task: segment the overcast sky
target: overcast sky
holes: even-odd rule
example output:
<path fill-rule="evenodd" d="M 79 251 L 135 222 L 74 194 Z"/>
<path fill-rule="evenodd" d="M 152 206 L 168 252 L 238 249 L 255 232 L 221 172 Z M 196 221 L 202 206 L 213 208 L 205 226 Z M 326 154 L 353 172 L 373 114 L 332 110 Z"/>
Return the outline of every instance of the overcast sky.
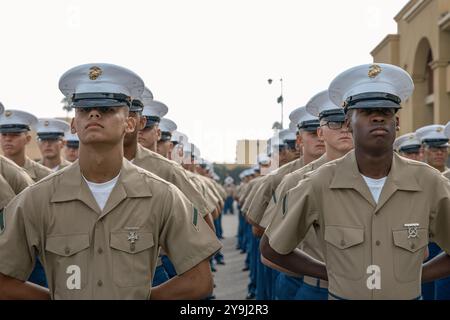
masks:
<path fill-rule="evenodd" d="M 156 98 L 169 106 L 168 117 L 177 123 L 180 131 L 184 132 L 201 150 L 203 157 L 216 162 L 235 162 L 236 139 L 268 139 L 272 134 L 271 125 L 280 119 L 280 106 L 275 102 L 280 93 L 279 79 L 283 77 L 285 104 L 284 120 L 287 127 L 289 113 L 294 109 L 305 104 L 314 94 L 327 88 L 330 81 L 340 72 L 355 65 L 372 62 L 370 51 L 389 33 L 396 33 L 397 27 L 393 18 L 408 1 L 404 0 L 204 0 L 163 0 L 159 1 L 139 0 L 27 0 L 1 1 L 0 2 L 0 28 L 1 42 L 0 65 L 0 99 L 6 107 L 28 111 L 39 117 L 65 117 L 60 101 L 63 97 L 58 88 L 59 77 L 68 69 L 76 65 L 94 62 L 105 62 L 118 64 L 131 69 L 140 75 Z M 267 78 L 275 79 L 270 87 Z"/>

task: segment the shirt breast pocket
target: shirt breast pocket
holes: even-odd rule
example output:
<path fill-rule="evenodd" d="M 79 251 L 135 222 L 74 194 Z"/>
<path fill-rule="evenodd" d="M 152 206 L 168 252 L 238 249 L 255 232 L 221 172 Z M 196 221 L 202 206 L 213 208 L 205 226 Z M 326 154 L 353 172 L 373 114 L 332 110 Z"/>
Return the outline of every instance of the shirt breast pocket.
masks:
<path fill-rule="evenodd" d="M 155 250 L 154 242 L 152 233 L 144 232 L 137 233 L 137 237 L 135 240 L 129 239 L 129 232 L 120 232 L 111 232 L 110 245 L 112 249 L 113 271 L 113 277 L 117 286 L 122 287 L 134 287 L 138 286 L 151 285 L 152 270 L 154 257 L 156 258 L 157 254 Z"/>
<path fill-rule="evenodd" d="M 417 235 L 412 238 L 407 229 L 397 230 L 393 230 L 394 253 L 394 270 L 396 278 L 401 282 L 406 282 L 417 281 L 421 275 L 421 266 L 425 257 L 425 248 L 428 244 L 428 229 L 422 228 L 417 230 Z"/>
<path fill-rule="evenodd" d="M 328 271 L 344 278 L 355 280 L 361 279 L 363 276 L 365 271 L 363 267 L 361 267 L 364 262 L 364 231 L 363 227 L 357 226 L 325 226 L 326 256 L 326 262 Z"/>
<path fill-rule="evenodd" d="M 89 251 L 90 243 L 88 234 L 74 234 L 72 235 L 48 235 L 45 246 L 47 263 L 50 267 L 51 275 L 51 279 L 48 279 L 50 285 L 52 282 L 55 288 L 67 290 L 84 289 L 86 286 L 88 278 L 88 269 Z"/>

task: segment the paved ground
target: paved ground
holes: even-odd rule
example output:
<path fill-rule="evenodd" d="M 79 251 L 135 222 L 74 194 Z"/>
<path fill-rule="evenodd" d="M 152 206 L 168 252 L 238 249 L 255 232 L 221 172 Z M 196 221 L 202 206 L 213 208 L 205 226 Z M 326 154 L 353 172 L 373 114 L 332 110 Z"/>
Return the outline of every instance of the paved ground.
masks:
<path fill-rule="evenodd" d="M 214 292 L 217 300 L 244 300 L 247 294 L 248 276 L 248 272 L 243 272 L 245 256 L 235 249 L 237 240 L 238 218 L 236 214 L 232 215 L 228 214 L 223 216 L 222 219 L 223 231 L 225 239 L 223 241 L 222 239 L 223 247 L 222 251 L 225 257 L 225 265 L 217 265 L 217 271 L 214 276 L 216 287 Z"/>

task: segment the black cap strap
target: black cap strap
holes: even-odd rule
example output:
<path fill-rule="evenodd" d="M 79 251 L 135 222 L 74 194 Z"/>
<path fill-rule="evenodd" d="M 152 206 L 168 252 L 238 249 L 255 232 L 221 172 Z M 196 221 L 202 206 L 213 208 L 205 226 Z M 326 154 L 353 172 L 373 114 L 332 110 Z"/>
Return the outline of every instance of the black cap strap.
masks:
<path fill-rule="evenodd" d="M 3 125 L 0 125 L 0 132 L 5 133 L 10 133 L 21 132 L 30 131 L 30 127 L 28 125 L 18 124 L 7 124 Z"/>
<path fill-rule="evenodd" d="M 287 145 L 290 150 L 294 150 L 296 147 L 296 140 L 285 140 L 286 145 Z"/>
<path fill-rule="evenodd" d="M 160 141 L 170 141 L 172 137 L 172 134 L 169 132 L 161 132 L 161 137 Z"/>
<path fill-rule="evenodd" d="M 447 147 L 447 145 L 446 145 L 449 141 L 449 139 L 425 139 L 421 142 L 429 146 L 434 147 Z"/>
<path fill-rule="evenodd" d="M 66 146 L 69 148 L 78 149 L 79 147 L 79 141 L 66 141 Z"/>
<path fill-rule="evenodd" d="M 298 129 L 304 130 L 307 131 L 316 131 L 319 126 L 320 128 L 320 121 L 317 119 L 312 119 L 314 120 L 309 120 L 303 121 L 299 124 L 298 125 Z"/>
<path fill-rule="evenodd" d="M 115 107 L 126 106 L 131 107 L 131 98 L 125 94 L 111 93 L 74 93 L 71 99 L 73 107 Z"/>
<path fill-rule="evenodd" d="M 401 99 L 397 96 L 392 94 L 380 92 L 370 92 L 366 93 L 363 93 L 348 97 L 344 103 L 344 108 L 346 109 L 373 108 L 378 108 L 382 107 L 393 108 L 399 109 L 400 107 Z"/>
<path fill-rule="evenodd" d="M 135 112 L 141 112 L 143 110 L 144 106 L 144 105 L 140 100 L 134 99 L 131 104 L 130 111 Z"/>
<path fill-rule="evenodd" d="M 344 110 L 340 109 L 329 109 L 322 111 L 319 115 L 319 120 L 321 120 L 324 118 L 326 118 L 332 116 L 337 116 L 342 115 L 344 118 L 345 116 Z"/>
<path fill-rule="evenodd" d="M 145 128 L 147 128 L 159 123 L 160 123 L 160 118 L 156 116 L 146 116 L 146 124 Z"/>
<path fill-rule="evenodd" d="M 422 145 L 416 144 L 411 145 L 403 146 L 399 148 L 399 152 L 403 152 L 407 153 L 418 152 L 420 150 L 421 146 Z"/>
<path fill-rule="evenodd" d="M 64 135 L 64 133 L 58 132 L 47 132 L 43 133 L 37 133 L 38 138 L 41 140 L 58 140 L 58 139 L 63 137 Z"/>

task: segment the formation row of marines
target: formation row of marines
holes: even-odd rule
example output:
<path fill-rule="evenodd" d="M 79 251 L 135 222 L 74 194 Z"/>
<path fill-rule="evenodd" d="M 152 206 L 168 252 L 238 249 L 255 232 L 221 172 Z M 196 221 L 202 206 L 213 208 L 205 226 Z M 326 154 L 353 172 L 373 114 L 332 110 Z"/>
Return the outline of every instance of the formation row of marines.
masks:
<path fill-rule="evenodd" d="M 78 66 L 66 72 L 60 79 L 59 88 L 75 111 L 75 116 L 71 123 L 56 119 L 37 119 L 32 113 L 6 108 L 2 105 L 0 109 L 0 140 L 4 155 L 0 159 L 0 299 L 200 299 L 210 297 L 213 291 L 212 256 L 220 262 L 220 243 L 214 232 L 214 221 L 222 210 L 226 192 L 218 182 L 212 164 L 200 158 L 200 150 L 181 133 L 174 122 L 164 117 L 168 111 L 167 105 L 153 99 L 152 93 L 136 73 L 116 65 L 99 63 Z M 35 129 L 42 158 L 39 164 L 26 156 L 25 148 L 32 138 L 29 132 Z M 65 144 L 65 159 L 60 155 Z"/>
<path fill-rule="evenodd" d="M 270 140 L 268 154 L 259 156 L 259 167 L 243 171 L 240 176 L 242 182 L 237 188 L 236 197 L 240 206 L 239 243 L 237 247 L 248 254 L 245 268 L 250 270 L 247 298 L 303 300 L 348 299 L 450 299 L 450 256 L 450 172 L 447 167 L 450 125 L 429 125 L 395 139 L 401 123 L 397 112 L 414 91 L 414 84 L 409 74 L 401 68 L 386 64 L 366 64 L 346 70 L 332 81 L 328 89 L 317 94 L 303 107 L 294 110 L 290 115 L 291 125 Z"/>

